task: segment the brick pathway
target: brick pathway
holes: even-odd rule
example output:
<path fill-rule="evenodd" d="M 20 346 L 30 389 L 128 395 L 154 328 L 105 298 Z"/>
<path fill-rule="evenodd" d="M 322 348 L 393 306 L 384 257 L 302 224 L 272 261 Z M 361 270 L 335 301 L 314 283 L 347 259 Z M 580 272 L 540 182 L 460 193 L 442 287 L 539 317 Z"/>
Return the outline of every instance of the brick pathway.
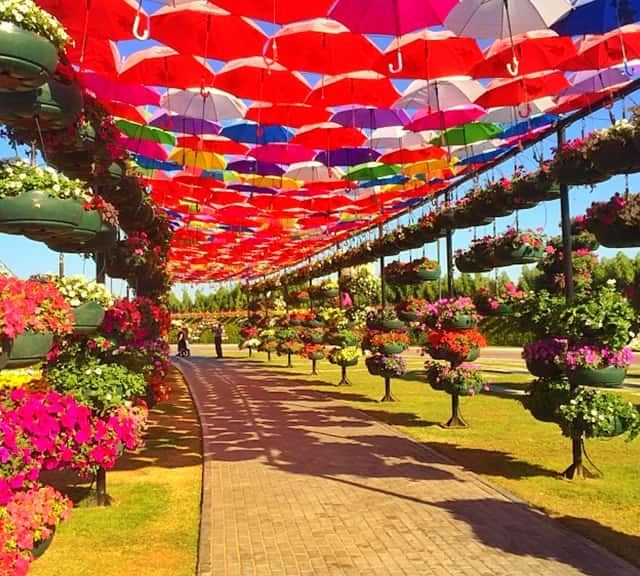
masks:
<path fill-rule="evenodd" d="M 640 576 L 640 571 L 546 517 L 505 496 L 470 473 L 362 413 L 305 387 L 303 383 L 282 379 L 242 360 L 195 358 L 176 362 L 188 381 L 201 416 L 205 451 L 204 488 L 198 576 L 430 576 L 547 576 L 584 575 L 597 576 Z"/>

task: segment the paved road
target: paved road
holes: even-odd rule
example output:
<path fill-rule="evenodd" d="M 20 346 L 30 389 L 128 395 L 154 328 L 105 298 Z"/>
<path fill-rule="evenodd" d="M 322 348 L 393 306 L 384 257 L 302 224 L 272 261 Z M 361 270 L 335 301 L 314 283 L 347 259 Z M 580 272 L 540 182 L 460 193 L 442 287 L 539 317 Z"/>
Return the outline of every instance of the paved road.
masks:
<path fill-rule="evenodd" d="M 356 410 L 311 389 L 305 381 L 287 380 L 246 360 L 195 358 L 175 361 L 189 383 L 201 417 L 205 457 L 199 576 L 531 576 L 640 576 L 640 571 L 585 539 L 509 497 L 434 452 Z"/>

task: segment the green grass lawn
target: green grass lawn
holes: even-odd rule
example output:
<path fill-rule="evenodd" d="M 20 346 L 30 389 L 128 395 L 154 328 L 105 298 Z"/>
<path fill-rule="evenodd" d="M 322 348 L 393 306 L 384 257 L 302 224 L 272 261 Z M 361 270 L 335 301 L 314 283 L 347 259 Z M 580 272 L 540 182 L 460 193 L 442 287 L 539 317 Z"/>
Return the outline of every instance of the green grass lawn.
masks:
<path fill-rule="evenodd" d="M 402 432 L 435 449 L 495 484 L 500 486 L 631 561 L 640 567 L 640 524 L 638 510 L 640 499 L 640 439 L 628 444 L 621 438 L 587 441 L 586 447 L 591 459 L 604 473 L 603 478 L 577 481 L 560 480 L 557 475 L 571 463 L 570 441 L 562 435 L 557 425 L 536 421 L 516 399 L 489 394 L 461 400 L 462 412 L 470 427 L 463 430 L 446 430 L 436 425 L 447 420 L 450 414 L 450 397 L 442 392 L 437 392 L 421 382 L 392 380 L 392 389 L 397 401 L 392 403 L 371 403 L 382 396 L 384 384 L 383 378 L 369 376 L 362 360 L 358 366 L 347 370 L 353 386 L 329 389 L 336 398 L 398 428 Z M 339 369 L 325 361 L 319 362 L 319 376 L 310 376 L 311 362 L 294 356 L 290 378 L 300 379 L 302 374 L 311 387 L 325 391 L 340 380 Z M 487 374 L 490 381 L 511 388 L 523 388 L 532 378 L 526 374 L 497 374 L 492 372 Z M 273 355 L 271 363 L 266 362 L 266 353 L 254 353 L 252 360 L 262 367 L 283 373 L 287 358 Z M 640 391 L 624 391 L 623 395 L 635 403 L 640 403 Z M 422 367 L 423 359 L 409 357 L 409 370 L 417 370 Z M 247 351 L 229 353 L 247 359 Z"/>
<path fill-rule="evenodd" d="M 76 503 L 71 519 L 59 528 L 48 551 L 32 565 L 30 576 L 81 576 L 98 574 L 102 576 L 191 576 L 195 573 L 200 510 L 201 476 L 201 440 L 198 420 L 185 384 L 177 372 L 171 374 L 175 389 L 168 401 L 157 406 L 151 413 L 146 449 L 137 454 L 125 455 L 119 462 L 116 470 L 107 474 L 108 492 L 113 499 L 113 505 L 105 508 L 90 507 L 93 497 L 87 494 L 86 483 L 69 489 L 68 477 L 52 476 L 49 481 L 72 495 Z"/>

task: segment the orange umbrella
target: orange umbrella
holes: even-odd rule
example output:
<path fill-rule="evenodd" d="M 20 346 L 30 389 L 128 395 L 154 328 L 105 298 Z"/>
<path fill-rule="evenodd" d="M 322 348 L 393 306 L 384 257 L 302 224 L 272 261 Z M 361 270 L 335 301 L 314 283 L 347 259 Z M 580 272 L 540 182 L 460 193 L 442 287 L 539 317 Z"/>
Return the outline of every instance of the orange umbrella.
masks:
<path fill-rule="evenodd" d="M 119 76 L 121 82 L 126 83 L 177 88 L 188 88 L 212 85 L 215 77 L 214 73 L 203 59 L 198 57 L 179 53 L 171 48 L 164 46 L 155 46 L 132 53 L 122 64 Z"/>
<path fill-rule="evenodd" d="M 378 161 L 387 164 L 404 164 L 443 158 L 447 155 L 446 151 L 438 146 L 428 145 L 423 145 L 419 146 L 414 146 L 388 151 L 378 158 Z"/>
<path fill-rule="evenodd" d="M 267 38 L 263 31 L 249 20 L 228 12 L 210 3 L 192 2 L 174 7 L 170 6 L 164 7 L 154 13 L 150 20 L 151 34 L 153 38 L 185 54 L 192 54 L 214 59 L 225 60 L 260 54 Z"/>
<path fill-rule="evenodd" d="M 305 103 L 314 105 L 329 106 L 334 106 L 354 104 L 384 108 L 389 108 L 400 95 L 394 87 L 389 79 L 382 75 L 372 71 L 359 71 L 353 73 L 327 77 L 320 80 L 309 94 Z"/>
<path fill-rule="evenodd" d="M 313 20 L 298 22 L 283 27 L 270 38 L 265 52 L 268 57 L 278 61 L 289 69 L 326 74 L 338 74 L 371 68 L 371 62 L 381 57 L 380 50 L 367 37 L 352 32 L 341 23 L 323 18 L 318 18 Z"/>

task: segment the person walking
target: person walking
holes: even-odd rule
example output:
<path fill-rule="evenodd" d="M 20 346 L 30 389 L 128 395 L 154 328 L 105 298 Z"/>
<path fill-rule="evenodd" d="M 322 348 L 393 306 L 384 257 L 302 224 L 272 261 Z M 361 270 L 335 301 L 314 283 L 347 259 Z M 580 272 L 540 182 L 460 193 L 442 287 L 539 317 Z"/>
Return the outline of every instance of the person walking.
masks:
<path fill-rule="evenodd" d="M 222 343 L 224 332 L 223 326 L 219 323 L 215 326 L 214 335 L 214 341 L 216 353 L 217 358 L 223 358 Z"/>

